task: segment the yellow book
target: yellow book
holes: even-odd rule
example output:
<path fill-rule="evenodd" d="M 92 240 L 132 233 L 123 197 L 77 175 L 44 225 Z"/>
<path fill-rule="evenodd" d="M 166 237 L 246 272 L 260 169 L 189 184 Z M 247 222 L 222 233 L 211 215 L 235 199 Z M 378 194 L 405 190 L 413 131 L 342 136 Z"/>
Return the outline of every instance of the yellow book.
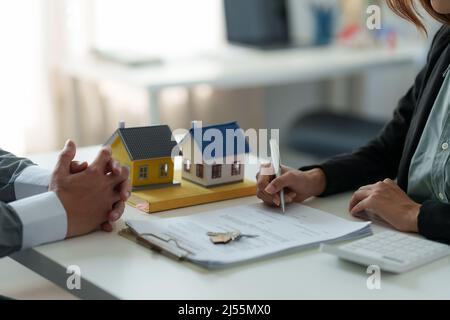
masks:
<path fill-rule="evenodd" d="M 157 189 L 142 190 L 133 192 L 127 203 L 147 213 L 154 213 L 174 209 L 191 206 L 214 202 L 255 195 L 256 193 L 256 183 L 247 179 L 242 182 L 228 184 L 207 188 L 201 186 L 186 180 L 182 180 L 181 185 Z"/>

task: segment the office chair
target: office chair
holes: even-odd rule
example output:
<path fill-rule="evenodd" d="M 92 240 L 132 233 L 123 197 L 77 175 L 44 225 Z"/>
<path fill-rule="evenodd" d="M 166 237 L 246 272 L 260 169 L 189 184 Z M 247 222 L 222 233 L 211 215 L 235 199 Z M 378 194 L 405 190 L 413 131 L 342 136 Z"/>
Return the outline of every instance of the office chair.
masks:
<path fill-rule="evenodd" d="M 289 147 L 297 151 L 311 155 L 315 157 L 324 159 L 339 154 L 351 152 L 367 143 L 377 135 L 383 127 L 385 123 L 382 121 L 374 120 L 358 115 L 331 111 L 321 108 L 321 111 L 314 111 L 303 115 L 294 122 L 288 142 Z"/>

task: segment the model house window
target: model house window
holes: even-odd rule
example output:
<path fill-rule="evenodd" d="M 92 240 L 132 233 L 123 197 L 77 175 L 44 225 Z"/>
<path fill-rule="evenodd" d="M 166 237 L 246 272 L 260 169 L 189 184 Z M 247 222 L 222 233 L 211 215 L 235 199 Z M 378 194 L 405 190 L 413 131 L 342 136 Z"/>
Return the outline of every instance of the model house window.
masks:
<path fill-rule="evenodd" d="M 241 166 L 240 162 L 236 161 L 232 164 L 231 171 L 231 175 L 233 176 L 240 175 L 241 173 Z"/>
<path fill-rule="evenodd" d="M 144 180 L 148 178 L 148 166 L 140 166 L 139 169 L 139 178 L 140 180 Z"/>
<path fill-rule="evenodd" d="M 167 163 L 160 165 L 160 177 L 167 177 L 168 175 L 169 167 Z"/>
<path fill-rule="evenodd" d="M 213 165 L 212 168 L 212 179 L 216 179 L 221 178 L 222 169 L 222 165 Z"/>
<path fill-rule="evenodd" d="M 196 167 L 196 176 L 200 178 L 203 178 L 204 174 L 204 168 L 203 164 L 197 164 Z"/>
<path fill-rule="evenodd" d="M 186 172 L 190 172 L 191 170 L 191 161 L 188 159 L 187 158 L 184 162 L 184 171 Z"/>

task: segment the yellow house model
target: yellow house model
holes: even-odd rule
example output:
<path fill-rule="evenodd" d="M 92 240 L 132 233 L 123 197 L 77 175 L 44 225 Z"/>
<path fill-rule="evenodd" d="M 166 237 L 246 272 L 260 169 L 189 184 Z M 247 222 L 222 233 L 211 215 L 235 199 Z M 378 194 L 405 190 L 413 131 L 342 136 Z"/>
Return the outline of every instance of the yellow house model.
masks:
<path fill-rule="evenodd" d="M 120 123 L 118 128 L 105 144 L 111 146 L 113 158 L 118 161 L 121 165 L 128 167 L 130 172 L 130 179 L 133 190 L 150 188 L 171 186 L 175 185 L 174 180 L 174 162 L 172 157 L 172 153 L 177 144 L 173 138 L 171 130 L 167 125 L 125 128 L 124 123 Z"/>

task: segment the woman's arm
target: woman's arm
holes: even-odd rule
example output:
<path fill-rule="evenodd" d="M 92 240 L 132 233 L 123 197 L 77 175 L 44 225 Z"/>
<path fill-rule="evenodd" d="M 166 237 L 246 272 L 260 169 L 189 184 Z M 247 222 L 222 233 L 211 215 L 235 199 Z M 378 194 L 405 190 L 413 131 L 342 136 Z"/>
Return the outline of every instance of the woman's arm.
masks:
<path fill-rule="evenodd" d="M 429 71 L 434 63 L 441 50 L 436 47 L 440 46 L 440 36 L 443 35 L 446 29 L 442 28 L 436 35 L 433 41 L 427 60 L 427 64 L 416 77 L 414 84 L 400 101 L 395 111 L 392 119 L 384 128 L 378 136 L 365 146 L 350 154 L 337 156 L 320 165 L 312 166 L 301 168 L 301 170 L 306 171 L 313 168 L 321 168 L 325 174 L 327 183 L 323 196 L 329 195 L 341 192 L 355 190 L 361 186 L 374 183 L 389 178 L 393 179 L 397 177 L 399 165 L 403 152 L 405 142 L 410 126 L 413 114 L 422 90 L 429 76 Z"/>
<path fill-rule="evenodd" d="M 393 118 L 385 127 L 378 137 L 365 146 L 353 153 L 334 157 L 322 164 L 304 167 L 299 170 L 286 169 L 282 176 L 276 179 L 272 176 L 258 175 L 257 196 L 268 204 L 278 205 L 279 201 L 277 192 L 283 188 L 290 188 L 286 202 L 301 202 L 312 196 L 325 196 L 347 191 L 352 191 L 364 185 L 369 185 L 382 180 L 396 177 L 406 137 L 418 96 L 426 76 L 427 68 L 425 67 L 418 75 L 414 84 L 400 101 Z"/>
<path fill-rule="evenodd" d="M 371 184 L 388 178 L 395 179 L 397 175 L 400 161 L 407 133 L 409 129 L 412 116 L 416 103 L 417 93 L 424 80 L 426 70 L 422 70 L 417 77 L 414 85 L 401 100 L 397 109 L 395 110 L 393 119 L 387 124 L 379 135 L 367 145 L 350 154 L 341 155 L 334 157 L 320 165 L 301 168 L 303 171 L 315 168 L 321 168 L 325 174 L 327 183 L 323 196 L 354 190 L 363 185 Z"/>

